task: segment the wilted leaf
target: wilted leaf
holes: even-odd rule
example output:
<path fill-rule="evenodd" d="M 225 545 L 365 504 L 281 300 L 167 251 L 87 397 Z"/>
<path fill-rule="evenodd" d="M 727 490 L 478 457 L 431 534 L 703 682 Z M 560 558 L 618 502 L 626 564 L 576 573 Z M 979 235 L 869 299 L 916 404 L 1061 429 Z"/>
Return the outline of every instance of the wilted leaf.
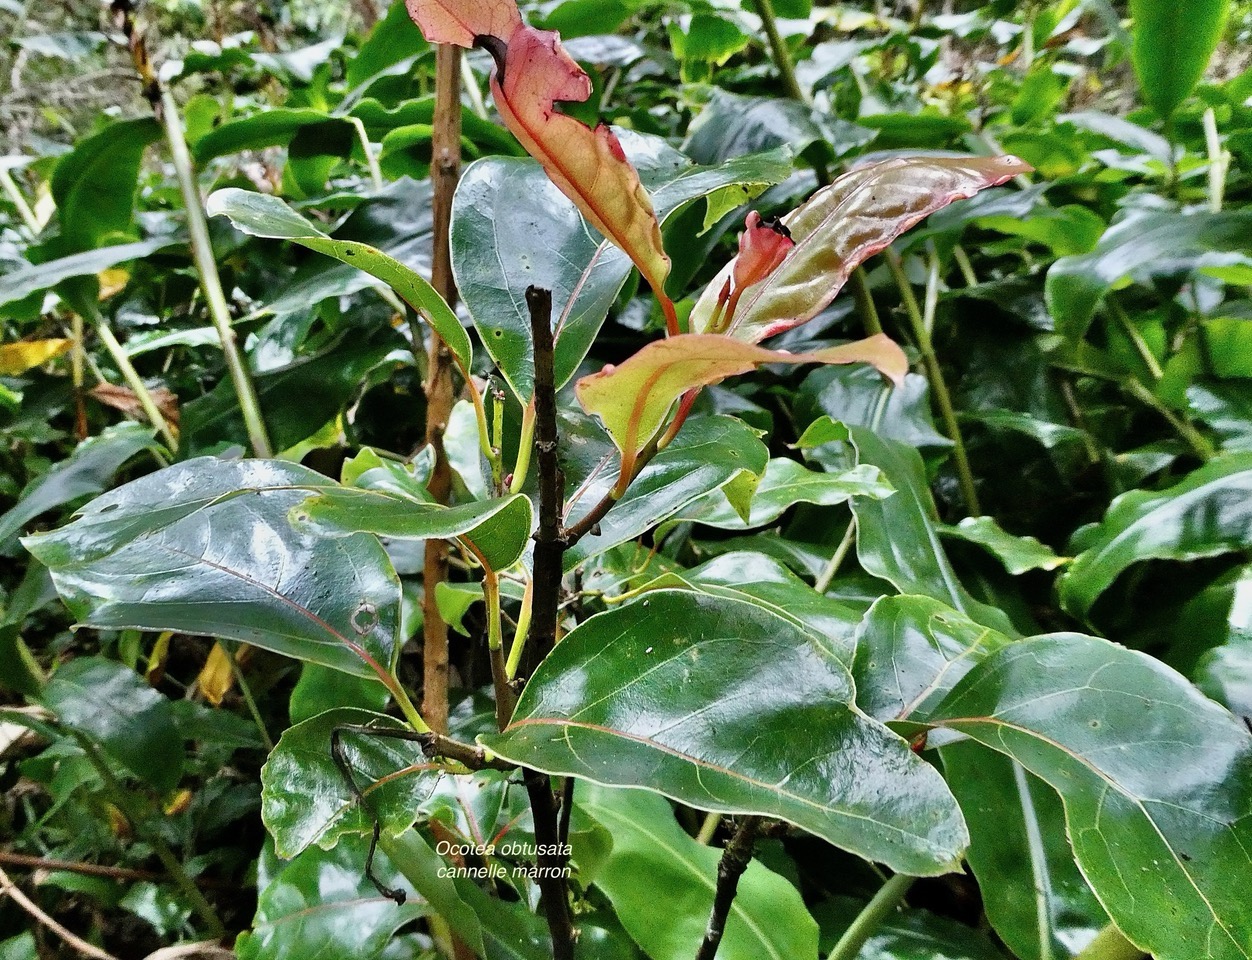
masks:
<path fill-rule="evenodd" d="M 824 363 L 831 364 L 870 363 L 898 383 L 907 372 L 908 362 L 902 350 L 890 338 L 880 334 L 862 341 L 803 354 L 777 352 L 726 337 L 706 334 L 690 334 L 652 342 L 620 365 L 578 380 L 575 390 L 584 410 L 598 416 L 620 450 L 628 456 L 637 453 L 660 427 L 674 402 L 688 390 L 706 386 L 770 363 L 789 364 Z"/>
<path fill-rule="evenodd" d="M 890 159 L 852 171 L 821 190 L 782 220 L 796 245 L 774 273 L 742 291 L 737 309 L 726 330 L 731 337 L 752 343 L 804 323 L 816 315 L 832 301 L 855 268 L 927 216 L 952 203 L 1029 171 L 1030 167 L 1014 156 L 991 157 Z M 708 331 L 715 316 L 719 294 L 736 267 L 733 260 L 708 286 L 691 314 L 690 329 L 698 334 Z"/>
<path fill-rule="evenodd" d="M 35 341 L 22 341 L 0 345 L 0 375 L 9 376 L 17 376 L 43 364 L 69 350 L 72 344 L 70 339 L 48 339 Z"/>
<path fill-rule="evenodd" d="M 406 0 L 407 11 L 421 29 L 427 40 L 434 43 L 446 43 L 468 48 L 473 47 L 477 39 L 482 36 L 497 37 L 507 42 L 522 20 L 515 0 Z"/>
<path fill-rule="evenodd" d="M 121 411 L 129 417 L 139 418 L 145 413 L 138 397 L 131 388 L 104 383 L 88 391 L 89 395 L 104 405 Z M 177 396 L 166 387 L 158 387 L 149 391 L 157 407 L 166 422 L 177 426 L 180 418 L 180 409 Z"/>

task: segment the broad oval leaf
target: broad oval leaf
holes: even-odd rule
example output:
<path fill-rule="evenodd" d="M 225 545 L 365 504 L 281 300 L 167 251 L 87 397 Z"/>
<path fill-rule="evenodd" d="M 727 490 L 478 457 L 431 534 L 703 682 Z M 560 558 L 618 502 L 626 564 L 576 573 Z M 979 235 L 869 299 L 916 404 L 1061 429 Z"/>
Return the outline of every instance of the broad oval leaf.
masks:
<path fill-rule="evenodd" d="M 320 527 L 345 536 L 366 532 L 388 538 L 411 539 L 460 539 L 493 570 L 504 570 L 520 560 L 530 538 L 533 515 L 531 501 L 522 494 L 450 507 L 435 503 L 422 502 L 385 490 L 328 487 L 302 505 L 296 515 Z"/>
<path fill-rule="evenodd" d="M 528 683 L 512 720 L 500 735 L 481 738 L 495 751 L 510 760 L 555 774 L 576 775 L 602 784 L 644 788 L 700 808 L 731 813 L 754 813 L 786 820 L 854 853 L 915 875 L 933 875 L 953 869 L 968 840 L 963 820 L 943 780 L 896 736 L 855 708 L 853 683 L 845 667 L 818 647 L 805 631 L 751 603 L 681 591 L 662 590 L 582 623 L 557 646 Z"/>
<path fill-rule="evenodd" d="M 1239 721 L 1197 691 L 1179 675 L 1155 659 L 1102 640 L 1070 633 L 1022 640 L 998 651 L 971 670 L 931 714 L 917 718 L 959 732 L 1011 757 L 1054 787 L 1064 800 L 1068 832 L 1080 867 L 1106 910 L 1131 941 L 1162 960 L 1244 960 L 1252 955 L 1252 902 L 1244 893 L 1252 884 L 1252 736 Z"/>
<path fill-rule="evenodd" d="M 821 190 L 783 219 L 796 245 L 774 273 L 743 290 L 727 331 L 730 336 L 751 344 L 809 321 L 831 302 L 856 267 L 927 216 L 952 203 L 1029 171 L 1030 167 L 1014 156 L 945 158 L 925 157 L 882 161 L 851 171 Z M 690 330 L 699 333 L 707 332 L 715 316 L 720 291 L 734 272 L 734 260 L 708 285 L 690 316 Z"/>
<path fill-rule="evenodd" d="M 882 333 L 858 342 L 801 354 L 773 351 L 727 337 L 708 334 L 685 334 L 649 343 L 626 361 L 579 380 L 574 391 L 586 412 L 597 415 L 623 454 L 635 455 L 662 425 L 674 402 L 687 391 L 706 386 L 770 363 L 785 364 L 823 363 L 828 364 L 870 363 L 895 382 L 901 382 L 908 368 L 908 359 L 896 343 Z"/>
<path fill-rule="evenodd" d="M 396 656 L 400 616 L 400 584 L 378 539 L 365 533 L 336 539 L 295 527 L 287 515 L 312 493 L 335 484 L 307 468 L 277 461 L 226 461 L 201 457 L 131 482 L 93 501 L 62 529 L 26 538 L 23 543 L 51 572 L 56 588 L 81 624 L 102 629 L 166 630 L 231 639 L 368 678 L 389 672 Z"/>
<path fill-rule="evenodd" d="M 469 337 L 452 310 L 435 289 L 417 273 L 385 253 L 364 243 L 334 239 L 323 232 L 277 197 L 228 187 L 211 195 L 206 204 L 209 215 L 227 217 L 237 229 L 250 235 L 263 238 L 289 240 L 362 270 L 387 284 L 419 314 L 423 317 L 447 344 L 464 371 L 469 371 L 472 360 L 472 349 Z"/>
<path fill-rule="evenodd" d="M 1116 498 L 1103 519 L 1096 527 L 1081 531 L 1075 539 L 1082 549 L 1059 582 L 1061 604 L 1076 617 L 1086 618 L 1099 597 L 1131 564 L 1148 559 L 1192 560 L 1246 548 L 1252 544 L 1252 452 L 1226 455 L 1194 471 L 1178 484 L 1160 492 L 1136 490 Z"/>
<path fill-rule="evenodd" d="M 1171 0 L 1131 0 L 1130 7 L 1133 24 L 1132 60 L 1146 101 L 1163 117 L 1169 117 L 1181 102 L 1187 98 L 1200 80 L 1221 37 L 1230 7 L 1229 0 L 1188 0 L 1184 4 Z"/>

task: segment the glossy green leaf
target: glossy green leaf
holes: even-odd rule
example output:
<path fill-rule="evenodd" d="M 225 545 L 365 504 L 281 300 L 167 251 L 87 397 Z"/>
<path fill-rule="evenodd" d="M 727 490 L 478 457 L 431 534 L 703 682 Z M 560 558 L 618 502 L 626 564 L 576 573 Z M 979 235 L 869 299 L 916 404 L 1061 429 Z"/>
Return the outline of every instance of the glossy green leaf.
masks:
<path fill-rule="evenodd" d="M 1012 757 L 1059 792 L 1065 805 L 1067 828 L 1079 864 L 1104 907 L 1128 938 L 1161 960 L 1191 960 L 1200 949 L 1212 960 L 1246 960 L 1252 953 L 1246 934 L 1252 927 L 1252 904 L 1242 892 L 1252 881 L 1252 737 L 1242 723 L 1198 693 L 1182 677 L 1152 658 L 1091 637 L 1062 634 L 1022 640 L 997 652 L 970 671 L 926 720 L 961 733 Z"/>
<path fill-rule="evenodd" d="M 387 538 L 410 539 L 461 539 L 494 570 L 504 570 L 516 563 L 524 551 L 531 535 L 533 512 L 530 499 L 520 494 L 498 499 L 448 507 L 435 503 L 417 501 L 390 491 L 332 487 L 324 490 L 301 506 L 297 516 L 337 535 L 350 537 L 359 532 L 367 532 Z"/>
<path fill-rule="evenodd" d="M 886 160 L 859 168 L 823 188 L 783 220 L 796 244 L 777 269 L 762 280 L 745 288 L 726 333 L 736 339 L 751 343 L 806 323 L 831 303 L 855 268 L 930 214 L 956 201 L 1030 171 L 1027 165 L 1014 157 L 920 158 Z M 690 315 L 690 329 L 694 332 L 709 331 L 721 292 L 734 270 L 734 260 L 711 281 Z"/>
<path fill-rule="evenodd" d="M 1159 492 L 1136 490 L 1115 499 L 1100 524 L 1080 531 L 1073 545 L 1081 550 L 1058 583 L 1060 599 L 1064 608 L 1079 618 L 1086 618 L 1100 595 L 1133 563 L 1150 559 L 1192 560 L 1247 548 L 1252 542 L 1252 453 L 1233 453 L 1211 461 L 1174 486 Z"/>
<path fill-rule="evenodd" d="M 678 826 L 669 803 L 661 797 L 639 791 L 617 790 L 591 785 L 577 791 L 578 805 L 604 826 L 613 838 L 612 850 L 596 875 L 596 886 L 612 903 L 619 921 L 652 960 L 690 960 L 700 946 L 713 902 L 720 850 L 698 843 Z M 818 955 L 818 929 L 797 889 L 789 882 L 753 860 L 741 878 L 718 955 L 723 960 L 790 960 Z"/>
<path fill-rule="evenodd" d="M 315 128 L 324 137 L 333 129 L 342 135 L 352 136 L 356 134 L 347 120 L 310 107 L 279 107 L 257 112 L 216 126 L 193 144 L 196 163 L 204 164 L 218 157 L 249 150 L 259 150 L 279 146 L 286 147 L 302 132 Z"/>
<path fill-rule="evenodd" d="M 370 960 L 381 957 L 399 929 L 425 915 L 430 909 L 420 898 L 411 898 L 403 907 L 380 895 L 363 872 L 367 841 L 352 838 L 330 851 L 310 848 L 290 862 L 283 862 L 267 844 L 258 864 L 258 903 L 252 929 L 240 935 L 235 951 L 240 960 L 303 960 L 318 956 L 348 956 Z M 379 878 L 390 886 L 406 889 L 406 882 L 384 853 L 377 856 L 373 866 Z"/>
<path fill-rule="evenodd" d="M 786 458 L 776 458 L 770 460 L 760 481 L 751 495 L 749 518 L 745 521 L 734 508 L 721 490 L 712 493 L 686 508 L 675 518 L 676 522 L 689 521 L 722 529 L 743 530 L 764 526 L 773 522 L 792 506 L 801 503 L 829 506 L 840 504 L 856 497 L 885 498 L 895 492 L 875 467 L 863 465 L 841 472 L 826 472 L 808 469 L 796 461 Z"/>
<path fill-rule="evenodd" d="M 20 266 L 0 277 L 0 307 L 21 300 L 34 293 L 51 289 L 65 280 L 81 277 L 89 277 L 122 264 L 147 257 L 172 244 L 169 237 L 159 238 L 91 249 L 37 264 Z"/>
<path fill-rule="evenodd" d="M 366 811 L 360 809 L 331 756 L 331 738 L 334 728 L 347 725 L 377 727 L 388 730 L 408 730 L 407 725 L 391 717 L 357 708 L 330 709 L 287 729 L 262 770 L 262 817 L 275 842 L 276 851 L 285 858 L 294 857 L 313 844 L 329 850 L 347 835 L 368 835 L 373 825 Z M 420 804 L 434 788 L 438 774 L 427 769 L 428 763 L 418 743 L 354 732 L 342 734 L 343 755 L 353 769 L 357 785 L 368 798 L 384 831 L 390 836 L 398 836 L 414 824 Z"/>
<path fill-rule="evenodd" d="M 1185 4 L 1167 0 L 1131 0 L 1130 9 L 1133 20 L 1133 63 L 1146 101 L 1163 117 L 1169 117 L 1190 94 L 1203 75 L 1221 37 L 1230 7 L 1229 0 L 1189 0 Z"/>
<path fill-rule="evenodd" d="M 481 738 L 494 750 L 511 760 L 552 773 L 578 776 L 608 785 L 631 786 L 659 792 L 698 808 L 734 813 L 755 813 L 786 820 L 857 854 L 919 876 L 950 871 L 965 846 L 967 833 L 951 796 L 935 771 L 913 754 L 906 743 L 855 708 L 853 683 L 845 667 L 815 644 L 808 633 L 754 604 L 664 589 L 586 621 L 564 638 L 527 684 L 510 725 L 500 735 Z"/>
<path fill-rule="evenodd" d="M 1005 960 L 1005 955 L 982 933 L 963 923 L 924 910 L 904 907 L 884 918 L 857 954 L 857 960 Z M 820 905 L 815 911 L 822 923 L 823 954 L 836 943 L 835 933 L 847 929 L 867 903 L 847 897 L 838 897 Z"/>
<path fill-rule="evenodd" d="M 1081 256 L 1065 257 L 1055 262 L 1048 272 L 1046 284 L 1047 303 L 1059 333 L 1076 340 L 1084 335 L 1102 298 L 1127 278 L 1143 283 L 1153 279 L 1186 274 L 1209 263 L 1219 262 L 1222 254 L 1247 250 L 1252 232 L 1252 212 L 1244 210 L 1215 213 L 1205 211 L 1189 213 L 1147 210 L 1129 212 L 1113 224 L 1093 251 Z"/>
<path fill-rule="evenodd" d="M 303 467 L 276 461 L 224 461 L 201 457 L 132 482 L 93 501 L 64 528 L 24 539 L 25 546 L 49 568 L 59 593 L 82 624 L 103 629 L 169 630 L 236 640 L 368 678 L 377 674 L 364 657 L 386 672 L 398 651 L 400 587 L 378 539 L 366 534 L 331 539 L 294 526 L 287 515 L 313 492 L 333 487 L 333 482 Z"/>
<path fill-rule="evenodd" d="M 435 289 L 417 273 L 376 248 L 358 242 L 333 239 L 276 197 L 229 187 L 208 197 L 206 208 L 210 216 L 225 216 L 240 230 L 252 236 L 292 241 L 358 268 L 387 284 L 432 326 L 460 362 L 463 369 L 469 370 L 472 359 L 472 349 L 468 335 L 451 309 Z"/>
<path fill-rule="evenodd" d="M 516 394 L 526 402 L 533 388 L 529 314 L 523 294 L 531 284 L 553 291 L 557 386 L 564 385 L 577 371 L 631 271 L 631 261 L 619 249 L 595 235 L 569 200 L 552 184 L 537 163 L 529 159 L 487 158 L 471 165 L 463 176 L 454 201 L 452 227 L 453 262 L 459 287 L 485 347 Z M 658 138 L 620 132 L 623 146 L 650 192 L 661 223 L 703 196 L 725 204 L 728 190 L 745 202 L 791 173 L 790 153 L 783 151 L 740 157 L 716 167 L 697 167 Z M 482 249 L 494 249 L 495 257 L 481 257 Z"/>
<path fill-rule="evenodd" d="M 970 740 L 943 746 L 940 751 L 947 780 L 960 804 L 970 828 L 971 840 L 967 861 L 977 879 L 988 921 L 1015 956 L 1027 960 L 1054 960 L 1079 953 L 1109 920 L 1076 863 L 1066 832 L 1063 806 L 1057 792 L 1011 759 Z"/>
<path fill-rule="evenodd" d="M 967 517 L 955 525 L 944 525 L 939 528 L 943 536 L 979 545 L 998 559 L 1010 574 L 1017 575 L 1033 570 L 1052 570 L 1067 564 L 1068 558 L 1057 556 L 1052 549 L 1035 538 L 1027 536 L 1016 536 L 1005 531 L 993 517 Z"/>
<path fill-rule="evenodd" d="M 118 471 L 141 452 L 159 450 L 152 428 L 136 423 L 123 423 L 106 429 L 96 436 L 83 441 L 69 457 L 49 469 L 30 484 L 14 507 L 0 516 L 0 547 L 7 545 L 30 521 L 51 510 L 104 491 Z"/>
<path fill-rule="evenodd" d="M 638 537 L 703 496 L 722 487 L 743 474 L 762 475 L 768 461 L 768 451 L 755 432 L 738 419 L 722 416 L 692 417 L 669 446 L 652 459 L 600 523 L 600 533 L 587 535 L 565 554 L 566 570 L 616 545 Z M 601 471 L 588 481 L 568 510 L 567 525 L 577 522 L 612 489 L 618 476 L 615 468 Z"/>
<path fill-rule="evenodd" d="M 43 702 L 67 726 L 86 734 L 101 745 L 105 752 L 130 772 L 160 791 L 172 790 L 182 778 L 184 749 L 181 735 L 177 727 L 172 703 L 146 683 L 138 673 L 117 662 L 98 657 L 84 657 L 70 661 L 59 668 L 43 691 Z"/>

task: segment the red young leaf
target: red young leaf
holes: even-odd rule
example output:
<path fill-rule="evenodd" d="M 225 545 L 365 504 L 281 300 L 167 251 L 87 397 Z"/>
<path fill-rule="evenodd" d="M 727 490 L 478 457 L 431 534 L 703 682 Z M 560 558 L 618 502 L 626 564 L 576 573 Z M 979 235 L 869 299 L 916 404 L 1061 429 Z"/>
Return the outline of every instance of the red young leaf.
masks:
<path fill-rule="evenodd" d="M 406 7 L 411 17 L 419 26 L 427 40 L 434 43 L 446 43 L 468 48 L 473 47 L 478 37 L 495 37 L 507 44 L 513 33 L 522 22 L 515 0 L 406 0 Z"/>

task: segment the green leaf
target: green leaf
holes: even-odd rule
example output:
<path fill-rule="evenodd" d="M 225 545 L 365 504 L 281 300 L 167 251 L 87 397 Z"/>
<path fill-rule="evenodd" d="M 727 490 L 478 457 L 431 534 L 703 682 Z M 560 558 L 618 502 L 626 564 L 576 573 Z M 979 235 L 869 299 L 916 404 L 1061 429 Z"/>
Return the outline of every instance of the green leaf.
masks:
<path fill-rule="evenodd" d="M 596 875 L 596 887 L 608 897 L 620 922 L 652 960 L 690 960 L 702 942 L 713 901 L 720 851 L 697 842 L 680 828 L 664 798 L 642 792 L 589 786 L 577 791 L 577 805 L 599 821 L 613 836 L 613 848 Z M 754 859 L 741 879 L 717 956 L 723 960 L 787 960 L 818 955 L 818 928 L 795 887 Z"/>
<path fill-rule="evenodd" d="M 96 275 L 121 264 L 147 257 L 173 243 L 169 237 L 160 238 L 91 249 L 37 264 L 20 266 L 0 277 L 0 306 L 19 301 L 34 293 L 51 289 L 65 280 Z"/>
<path fill-rule="evenodd" d="M 428 913 L 430 907 L 418 897 L 401 906 L 381 896 L 364 874 L 366 840 L 350 840 L 329 851 L 311 848 L 290 862 L 283 862 L 267 844 L 258 864 L 258 902 L 252 930 L 241 934 L 235 951 L 240 960 L 303 960 L 317 956 L 348 956 L 370 960 L 381 957 L 399 929 Z M 408 884 L 382 852 L 375 859 L 374 870 L 385 884 L 404 889 Z"/>
<path fill-rule="evenodd" d="M 747 47 L 750 37 L 733 21 L 714 14 L 701 12 L 693 15 L 684 30 L 675 22 L 671 21 L 668 32 L 673 55 L 681 61 L 700 61 L 719 66 Z"/>
<path fill-rule="evenodd" d="M 926 721 L 960 732 L 1014 759 L 1058 790 L 1064 803 L 1067 827 L 1077 860 L 1103 906 L 1131 941 L 1162 960 L 1192 960 L 1198 948 L 1213 960 L 1246 960 L 1252 953 L 1246 934 L 1252 927 L 1252 904 L 1242 892 L 1252 884 L 1252 740 L 1243 724 L 1197 692 L 1182 677 L 1152 658 L 1091 637 L 1062 634 L 1023 640 L 1002 649 L 972 669 Z"/>
<path fill-rule="evenodd" d="M 567 570 L 612 547 L 639 536 L 686 507 L 690 503 L 746 473 L 759 476 L 768 463 L 768 451 L 755 432 L 738 419 L 722 416 L 692 417 L 669 446 L 652 459 L 600 523 L 600 533 L 586 536 L 565 554 L 564 563 Z M 611 490 L 617 479 L 615 470 L 594 475 L 569 511 L 568 523 L 575 523 Z"/>
<path fill-rule="evenodd" d="M 862 465 L 840 472 L 812 471 L 790 458 L 776 458 L 770 460 L 760 481 L 751 495 L 750 513 L 746 521 L 733 507 L 723 491 L 715 491 L 683 510 L 674 522 L 688 521 L 722 529 L 743 530 L 765 526 L 774 522 L 787 510 L 799 503 L 833 506 L 857 497 L 880 499 L 890 496 L 894 491 L 874 466 Z"/>
<path fill-rule="evenodd" d="M 725 333 L 738 340 L 753 343 L 807 322 L 831 303 L 855 268 L 926 217 L 952 203 L 1029 171 L 1028 165 L 1014 157 L 919 157 L 883 161 L 855 169 L 821 190 L 783 219 L 795 244 L 777 269 L 761 280 L 746 287 Z M 736 267 L 733 260 L 709 284 L 690 315 L 689 330 L 700 333 L 709 331 L 718 312 L 720 294 Z"/>
<path fill-rule="evenodd" d="M 1078 953 L 1108 922 L 1108 917 L 1081 873 L 1065 832 L 1064 810 L 1057 792 L 1012 760 L 970 740 L 940 748 L 946 779 L 960 803 L 972 836 L 966 860 L 976 876 L 986 915 L 996 933 L 1020 960 L 1055 960 Z"/>
<path fill-rule="evenodd" d="M 1087 618 L 1098 597 L 1133 563 L 1150 559 L 1192 560 L 1247 548 L 1252 542 L 1252 453 L 1233 453 L 1214 460 L 1188 475 L 1183 481 L 1161 492 L 1134 490 L 1115 499 L 1100 524 L 1079 532 L 1073 544 L 1081 549 L 1058 583 L 1061 605 L 1076 617 Z"/>
<path fill-rule="evenodd" d="M 491 157 L 472 164 L 463 175 L 453 204 L 452 235 L 453 262 L 459 287 L 485 347 L 515 393 L 525 404 L 533 391 L 533 366 L 529 314 L 523 293 L 531 284 L 553 291 L 557 388 L 574 377 L 632 269 L 628 256 L 593 232 L 573 205 L 549 180 L 534 160 Z M 726 190 L 739 188 L 743 203 L 791 174 L 790 153 L 783 151 L 740 157 L 716 167 L 697 167 L 658 138 L 619 131 L 623 147 L 651 192 L 653 205 L 662 223 L 700 197 L 725 197 Z M 495 256 L 481 257 L 483 249 L 493 249 Z"/>
<path fill-rule="evenodd" d="M 119 663 L 99 657 L 84 657 L 70 661 L 58 669 L 43 691 L 43 702 L 67 726 L 86 734 L 99 743 L 106 753 L 133 774 L 163 792 L 173 789 L 181 779 L 184 760 L 183 741 L 177 727 L 172 703 L 146 683 L 136 672 Z"/>
<path fill-rule="evenodd" d="M 584 622 L 562 640 L 529 681 L 510 724 L 500 735 L 481 738 L 490 748 L 512 761 L 556 774 L 573 775 L 604 784 L 649 789 L 698 808 L 731 813 L 753 813 L 783 819 L 859 855 L 916 875 L 932 875 L 952 870 L 966 843 L 966 832 L 954 802 L 938 774 L 912 753 L 905 742 L 855 708 L 853 683 L 845 667 L 815 644 L 810 635 L 754 604 L 665 589 Z"/>
<path fill-rule="evenodd" d="M 334 135 L 355 136 L 355 131 L 346 119 L 329 115 L 324 111 L 309 107 L 273 107 L 221 124 L 207 133 L 194 144 L 194 156 L 197 163 L 203 165 L 218 157 L 240 152 L 289 145 L 299 135 L 311 129 L 317 130 L 319 137 L 328 138 Z"/>
<path fill-rule="evenodd" d="M 378 249 L 362 243 L 331 238 L 275 196 L 231 188 L 218 191 L 209 197 L 206 208 L 210 216 L 227 216 L 236 228 L 250 235 L 264 238 L 289 240 L 358 268 L 387 284 L 432 326 L 457 358 L 463 370 L 470 370 L 472 350 L 468 335 L 451 309 L 435 289 L 417 273 Z"/>
<path fill-rule="evenodd" d="M 23 530 L 30 521 L 51 510 L 103 491 L 109 486 L 118 471 L 141 452 L 159 450 L 152 428 L 136 423 L 123 423 L 105 429 L 101 433 L 82 442 L 69 457 L 48 469 L 28 486 L 15 506 L 0 516 L 0 549 L 8 546 L 12 538 Z"/>
<path fill-rule="evenodd" d="M 276 461 L 224 461 L 201 457 L 128 484 L 92 502 L 65 528 L 24 539 L 25 546 L 49 568 L 59 593 L 81 623 L 103 629 L 169 630 L 236 640 L 363 677 L 378 675 L 363 657 L 388 672 L 398 651 L 400 587 L 381 544 L 369 534 L 330 538 L 293 527 L 287 515 L 313 492 L 333 487 L 333 482 L 303 467 Z"/>
<path fill-rule="evenodd" d="M 507 569 L 520 559 L 530 538 L 533 514 L 530 498 L 520 494 L 498 499 L 448 507 L 435 503 L 423 502 L 389 491 L 329 487 L 305 503 L 298 512 L 298 516 L 340 537 L 365 532 L 388 538 L 407 539 L 461 539 L 495 571 Z"/>
<path fill-rule="evenodd" d="M 1076 340 L 1084 335 L 1103 296 L 1128 278 L 1141 283 L 1160 278 L 1184 274 L 1218 261 L 1221 254 L 1248 250 L 1252 226 L 1252 211 L 1197 212 L 1149 211 L 1131 211 L 1113 224 L 1093 251 L 1081 256 L 1064 257 L 1053 264 L 1046 279 L 1046 299 L 1058 333 Z"/>
<path fill-rule="evenodd" d="M 1168 118 L 1190 94 L 1203 75 L 1222 35 L 1230 5 L 1228 0 L 1191 0 L 1184 4 L 1162 0 L 1131 0 L 1130 9 L 1134 23 L 1132 57 L 1145 99 L 1162 117 Z"/>
<path fill-rule="evenodd" d="M 331 738 L 334 728 L 349 725 L 404 731 L 410 728 L 395 718 L 357 708 L 333 708 L 286 729 L 262 770 L 262 816 L 280 857 L 292 858 L 313 844 L 329 850 L 347 835 L 368 835 L 373 827 L 368 813 L 357 804 L 332 757 Z M 419 807 L 434 788 L 439 774 L 426 769 L 429 765 L 418 742 L 344 731 L 341 741 L 344 755 L 353 770 L 358 787 L 366 795 L 384 831 L 394 838 L 410 828 L 418 816 Z M 374 783 L 386 778 L 386 782 L 374 788 Z"/>
<path fill-rule="evenodd" d="M 979 545 L 997 558 L 1009 573 L 1015 576 L 1033 570 L 1053 570 L 1068 563 L 1068 558 L 1057 556 L 1052 549 L 1035 538 L 1027 536 L 1019 537 L 1005 531 L 994 517 L 966 517 L 956 525 L 942 525 L 939 529 L 941 535 Z"/>

